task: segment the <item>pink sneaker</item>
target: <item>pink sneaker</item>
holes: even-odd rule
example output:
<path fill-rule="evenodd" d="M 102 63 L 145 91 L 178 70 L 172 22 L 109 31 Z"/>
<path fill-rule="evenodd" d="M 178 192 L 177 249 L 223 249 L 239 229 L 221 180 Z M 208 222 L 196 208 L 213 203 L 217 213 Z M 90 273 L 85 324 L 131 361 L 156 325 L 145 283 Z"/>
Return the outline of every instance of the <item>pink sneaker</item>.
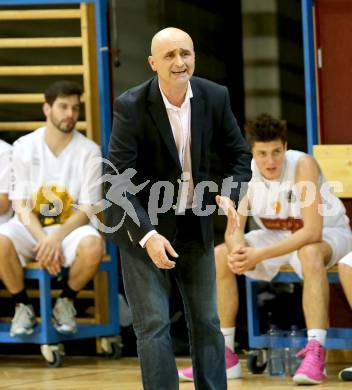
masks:
<path fill-rule="evenodd" d="M 226 369 L 227 379 L 237 379 L 242 377 L 240 362 L 237 354 L 233 352 L 227 347 L 225 347 L 225 353 Z M 178 370 L 179 379 L 183 381 L 193 381 L 193 371 L 192 367 L 188 367 L 183 369 Z"/>
<path fill-rule="evenodd" d="M 326 376 L 324 368 L 324 354 L 325 356 L 324 348 L 315 340 L 310 340 L 304 349 L 298 352 L 297 357 L 301 356 L 305 356 L 302 362 L 296 371 L 293 380 L 297 385 L 304 384 L 318 384 L 322 383 Z"/>

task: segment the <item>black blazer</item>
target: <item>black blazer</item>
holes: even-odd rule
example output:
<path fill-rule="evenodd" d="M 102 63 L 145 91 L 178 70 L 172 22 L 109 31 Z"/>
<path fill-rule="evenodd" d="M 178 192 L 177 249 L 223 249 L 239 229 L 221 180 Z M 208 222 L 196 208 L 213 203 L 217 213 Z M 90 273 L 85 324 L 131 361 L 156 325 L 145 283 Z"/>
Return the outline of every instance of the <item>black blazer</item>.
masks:
<path fill-rule="evenodd" d="M 134 168 L 137 172 L 132 180 L 135 186 L 149 180 L 148 185 L 135 195 L 127 192 L 126 197 L 132 203 L 140 223 L 139 227 L 118 205 L 114 204 L 107 210 L 105 222 L 106 226 L 117 226 L 124 217 L 123 226 L 116 232 L 107 236 L 120 246 L 137 245 L 148 231 L 155 229 L 172 242 L 175 234 L 175 210 L 171 207 L 176 203 L 180 177 L 182 172 L 173 135 L 158 84 L 158 78 L 154 77 L 146 82 L 125 92 L 114 101 L 114 118 L 109 147 L 109 159 L 120 174 L 129 168 Z M 250 167 L 251 155 L 248 146 L 241 133 L 230 107 L 230 102 L 227 88 L 198 77 L 192 77 L 190 81 L 193 94 L 191 101 L 191 151 L 193 180 L 195 186 L 200 182 L 209 180 L 210 156 L 213 150 L 219 154 L 224 166 L 224 177 L 232 177 L 235 182 L 249 182 L 251 175 Z M 167 212 L 158 214 L 158 224 L 150 220 L 148 213 L 149 194 L 153 184 L 160 181 L 168 181 L 174 186 L 175 192 L 171 206 Z M 212 242 L 211 217 L 200 217 L 203 240 L 204 244 Z M 214 202 L 214 195 L 205 194 L 202 207 Z M 159 199 L 159 207 L 163 204 L 163 192 L 161 191 Z M 105 173 L 114 174 L 113 170 L 108 166 Z"/>

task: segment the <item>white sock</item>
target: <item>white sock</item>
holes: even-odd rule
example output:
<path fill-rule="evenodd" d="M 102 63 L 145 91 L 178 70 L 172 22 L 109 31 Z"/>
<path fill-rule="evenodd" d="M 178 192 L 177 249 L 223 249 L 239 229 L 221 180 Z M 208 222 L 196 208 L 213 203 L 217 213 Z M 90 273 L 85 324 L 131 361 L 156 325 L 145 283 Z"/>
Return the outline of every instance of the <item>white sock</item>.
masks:
<path fill-rule="evenodd" d="M 327 332 L 327 330 L 323 329 L 309 329 L 307 333 L 308 333 L 308 341 L 313 340 L 315 340 L 319 342 L 321 346 L 324 346 L 325 344 Z"/>
<path fill-rule="evenodd" d="M 232 327 L 228 328 L 221 328 L 221 331 L 224 337 L 225 341 L 225 346 L 229 348 L 233 353 L 234 351 L 234 345 L 235 331 L 235 327 Z"/>

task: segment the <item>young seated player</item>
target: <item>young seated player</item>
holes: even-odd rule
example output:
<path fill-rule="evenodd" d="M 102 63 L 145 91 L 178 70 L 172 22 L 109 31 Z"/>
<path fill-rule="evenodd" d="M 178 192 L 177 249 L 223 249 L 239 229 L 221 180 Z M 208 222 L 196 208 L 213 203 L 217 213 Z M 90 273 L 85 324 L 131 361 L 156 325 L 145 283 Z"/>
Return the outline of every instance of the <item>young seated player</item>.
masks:
<path fill-rule="evenodd" d="M 324 381 L 324 347 L 328 324 L 329 284 L 326 270 L 335 264 L 352 249 L 352 238 L 348 219 L 342 202 L 331 193 L 318 164 L 313 157 L 297 150 L 287 150 L 286 133 L 286 123 L 264 114 L 246 125 L 246 131 L 252 150 L 252 177 L 246 194 L 241 201 L 238 210 L 240 217 L 240 224 L 233 234 L 228 233 L 234 229 L 228 224 L 225 234 L 225 242 L 215 248 L 217 275 L 218 308 L 222 331 L 225 338 L 227 374 L 229 379 L 241 376 L 239 359 L 234 350 L 235 323 L 239 299 L 234 274 L 243 274 L 258 280 L 269 281 L 273 279 L 283 264 L 290 264 L 298 275 L 303 279 L 303 308 L 308 334 L 308 344 L 299 354 L 304 357 L 292 380 L 297 384 L 318 384 Z M 250 212 L 260 228 L 244 234 L 247 217 Z M 187 368 L 179 371 L 180 378 L 189 380 L 193 378 L 192 369 Z"/>

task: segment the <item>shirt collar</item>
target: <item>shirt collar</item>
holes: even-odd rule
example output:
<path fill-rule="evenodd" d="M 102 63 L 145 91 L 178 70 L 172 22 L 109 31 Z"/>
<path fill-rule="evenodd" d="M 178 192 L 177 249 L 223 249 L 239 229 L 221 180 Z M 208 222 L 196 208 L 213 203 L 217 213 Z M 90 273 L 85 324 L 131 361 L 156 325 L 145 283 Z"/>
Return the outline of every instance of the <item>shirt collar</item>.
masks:
<path fill-rule="evenodd" d="M 188 80 L 188 84 L 186 93 L 184 101 L 181 106 L 182 107 L 178 107 L 170 103 L 166 96 L 164 94 L 160 86 L 160 83 L 157 84 L 159 84 L 159 88 L 165 105 L 166 109 L 171 109 L 177 111 L 182 109 L 185 105 L 189 103 L 189 101 L 193 96 L 193 94 L 190 82 Z"/>

